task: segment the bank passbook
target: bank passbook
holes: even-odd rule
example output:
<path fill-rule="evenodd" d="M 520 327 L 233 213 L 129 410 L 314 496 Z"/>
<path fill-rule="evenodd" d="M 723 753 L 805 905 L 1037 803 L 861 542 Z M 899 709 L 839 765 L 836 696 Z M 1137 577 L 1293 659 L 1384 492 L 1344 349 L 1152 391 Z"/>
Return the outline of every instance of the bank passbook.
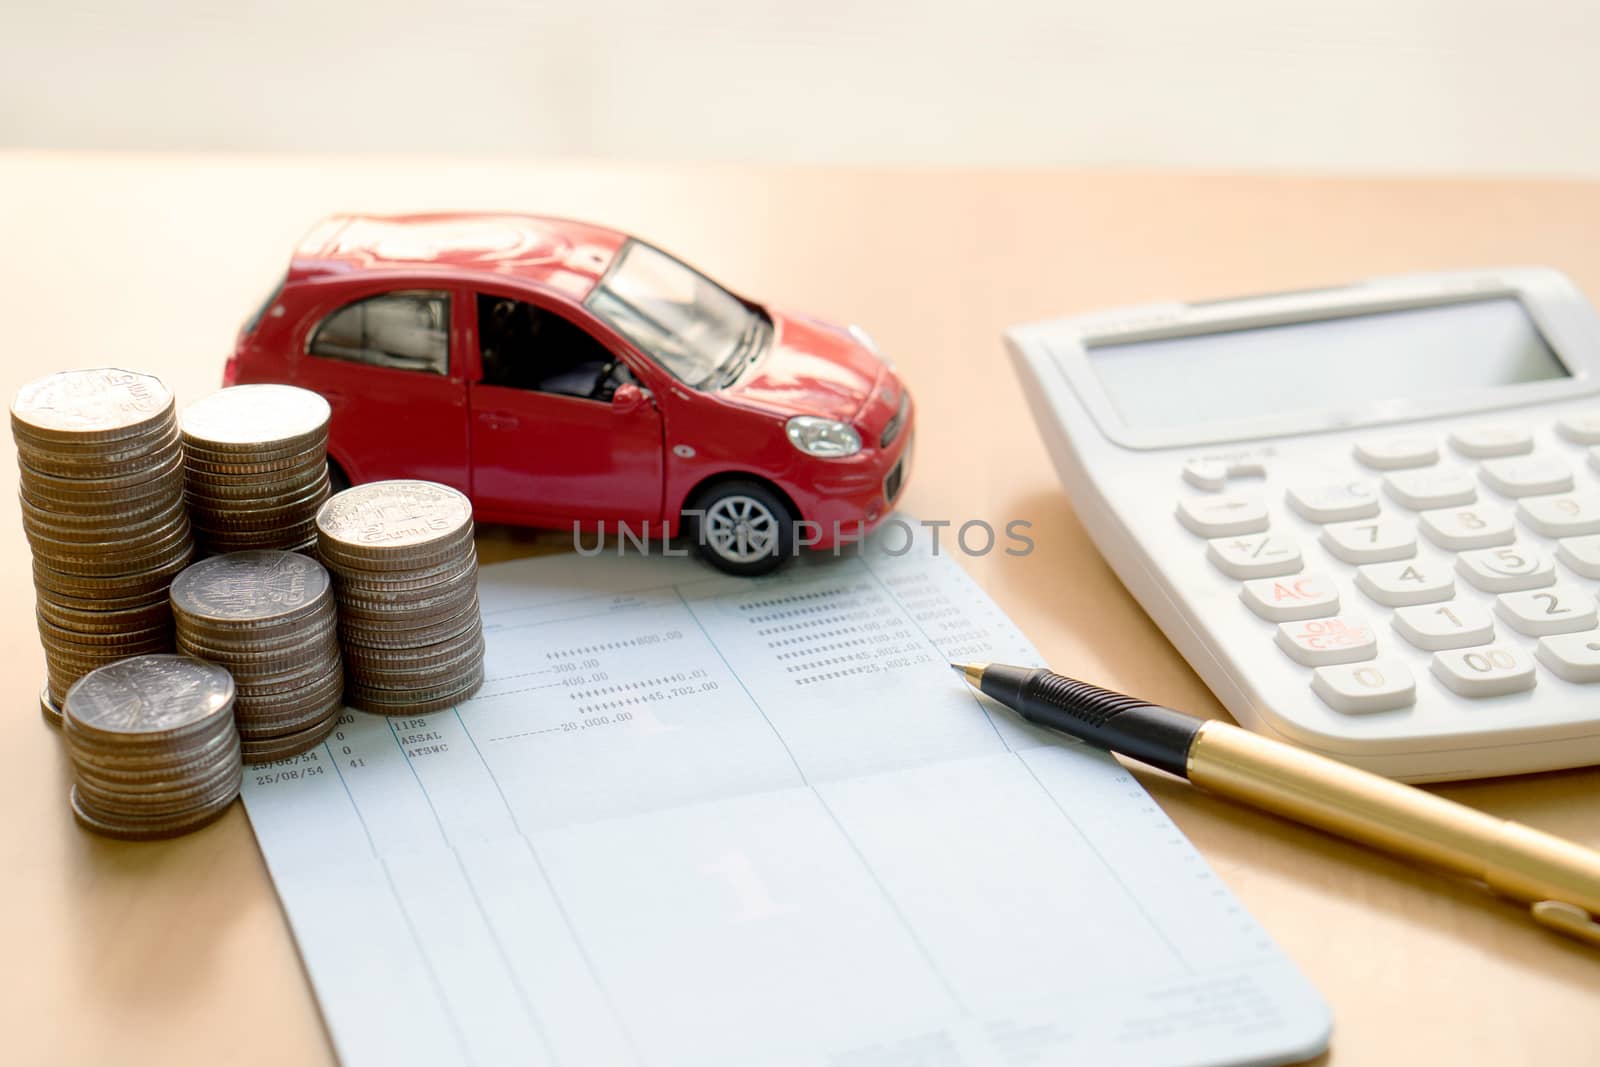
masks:
<path fill-rule="evenodd" d="M 1109 755 L 1034 730 L 974 693 L 946 664 L 953 659 L 1039 663 L 1038 653 L 947 553 L 891 556 L 870 542 L 855 556 L 805 556 L 769 579 L 728 578 L 684 558 L 563 556 L 487 566 L 480 572 L 489 679 L 477 697 L 436 715 L 390 718 L 347 712 L 325 746 L 290 761 L 248 769 L 243 798 L 339 1055 L 348 1067 L 454 1063 L 559 1065 L 780 1065 L 1267 1064 L 1308 1059 L 1327 1043 L 1325 1004 L 1132 777 Z"/>

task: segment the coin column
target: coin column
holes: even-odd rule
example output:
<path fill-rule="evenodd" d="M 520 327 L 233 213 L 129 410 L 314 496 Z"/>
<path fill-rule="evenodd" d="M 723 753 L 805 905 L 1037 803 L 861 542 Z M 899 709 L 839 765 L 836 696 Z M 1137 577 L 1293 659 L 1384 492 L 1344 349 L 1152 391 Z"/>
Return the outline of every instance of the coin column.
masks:
<path fill-rule="evenodd" d="M 240 743 L 233 718 L 234 686 L 226 668 L 176 654 L 131 657 L 88 673 L 66 693 L 64 733 L 75 777 L 70 799 L 75 818 L 83 827 L 108 836 L 132 840 L 172 837 L 200 827 L 221 815 L 238 795 L 242 781 Z"/>
<path fill-rule="evenodd" d="M 326 459 L 330 406 L 320 395 L 294 386 L 263 384 L 226 388 L 185 408 L 180 421 L 186 461 L 186 491 L 198 546 L 206 554 L 252 549 L 316 550 L 315 513 L 329 495 L 330 483 Z"/>
<path fill-rule="evenodd" d="M 259 763 L 298 755 L 320 744 L 332 730 L 341 705 L 344 679 L 336 629 L 334 597 L 328 573 L 318 562 L 299 553 L 262 549 L 218 555 L 190 566 L 172 583 L 171 594 L 179 651 L 226 666 L 236 683 L 235 716 L 245 763 Z"/>
<path fill-rule="evenodd" d="M 173 632 L 167 592 L 171 579 L 192 561 L 194 550 L 183 498 L 183 461 L 171 392 L 155 377 L 116 369 L 67 371 L 34 381 L 20 389 L 11 407 L 11 422 L 18 453 L 23 528 L 32 549 L 38 627 L 46 656 L 47 680 L 40 705 L 49 722 L 61 723 L 61 703 L 69 687 L 88 671 L 127 656 L 172 650 Z"/>
<path fill-rule="evenodd" d="M 461 493 L 433 482 L 390 481 L 364 484 L 334 495 L 318 513 L 319 552 L 334 578 L 347 679 L 345 701 L 349 706 L 382 714 L 419 714 L 448 707 L 470 698 L 483 684 L 484 641 L 477 591 L 477 567 L 470 502 Z"/>

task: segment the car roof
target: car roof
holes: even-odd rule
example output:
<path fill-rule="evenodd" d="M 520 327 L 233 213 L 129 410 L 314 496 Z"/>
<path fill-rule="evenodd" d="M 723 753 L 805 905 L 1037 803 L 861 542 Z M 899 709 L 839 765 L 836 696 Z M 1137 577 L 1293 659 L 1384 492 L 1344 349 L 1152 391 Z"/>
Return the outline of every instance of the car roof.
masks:
<path fill-rule="evenodd" d="M 574 300 L 584 300 L 607 270 L 629 236 L 618 231 L 571 220 L 525 214 L 433 213 L 397 215 L 340 214 L 319 222 L 300 243 L 291 262 L 288 280 L 343 274 L 443 272 L 498 273 L 557 290 Z"/>

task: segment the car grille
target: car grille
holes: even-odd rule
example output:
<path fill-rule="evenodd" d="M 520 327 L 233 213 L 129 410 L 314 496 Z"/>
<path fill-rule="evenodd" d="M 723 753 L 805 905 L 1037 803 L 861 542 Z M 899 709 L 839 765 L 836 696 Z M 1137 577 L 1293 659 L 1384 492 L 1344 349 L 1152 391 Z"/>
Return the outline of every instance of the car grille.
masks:
<path fill-rule="evenodd" d="M 904 425 L 909 406 L 909 392 L 902 389 L 901 398 L 897 410 L 885 426 L 880 437 L 879 444 L 879 449 L 889 447 L 897 437 Z"/>
<path fill-rule="evenodd" d="M 885 502 L 892 505 L 902 487 L 906 458 L 903 454 L 900 459 L 896 462 L 884 480 L 883 489 Z"/>

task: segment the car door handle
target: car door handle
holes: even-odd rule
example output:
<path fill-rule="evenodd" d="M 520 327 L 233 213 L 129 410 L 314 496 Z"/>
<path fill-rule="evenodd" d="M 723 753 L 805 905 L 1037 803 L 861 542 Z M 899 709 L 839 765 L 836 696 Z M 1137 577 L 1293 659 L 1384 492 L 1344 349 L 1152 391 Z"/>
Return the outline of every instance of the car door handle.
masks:
<path fill-rule="evenodd" d="M 520 424 L 518 417 L 485 412 L 479 414 L 478 418 L 481 424 L 490 429 L 497 430 L 503 430 L 516 429 Z"/>

